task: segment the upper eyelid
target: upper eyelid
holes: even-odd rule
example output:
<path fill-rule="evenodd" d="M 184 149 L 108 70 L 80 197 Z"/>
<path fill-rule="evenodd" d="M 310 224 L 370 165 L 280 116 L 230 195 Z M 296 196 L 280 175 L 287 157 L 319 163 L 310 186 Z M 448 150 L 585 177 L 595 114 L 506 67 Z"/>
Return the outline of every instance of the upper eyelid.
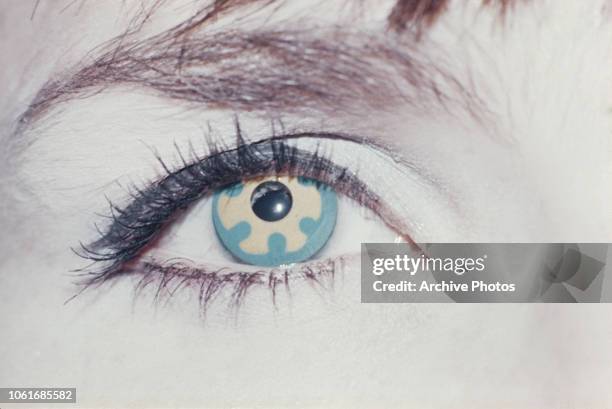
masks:
<path fill-rule="evenodd" d="M 239 136 L 238 141 L 238 145 L 247 143 L 253 144 L 277 141 L 288 141 L 313 138 L 344 141 L 366 146 L 380 155 L 406 169 L 418 176 L 420 181 L 437 191 L 445 193 L 447 188 L 440 179 L 433 176 L 425 168 L 415 161 L 398 153 L 397 147 L 384 143 L 378 138 L 365 135 L 354 134 L 338 131 L 331 132 L 319 131 L 305 131 L 285 132 L 281 135 L 277 135 L 272 124 L 272 136 L 261 139 L 247 141 L 242 137 L 242 133 L 238 119 L 236 117 L 236 131 Z M 181 165 L 187 165 L 184 157 L 181 157 Z"/>

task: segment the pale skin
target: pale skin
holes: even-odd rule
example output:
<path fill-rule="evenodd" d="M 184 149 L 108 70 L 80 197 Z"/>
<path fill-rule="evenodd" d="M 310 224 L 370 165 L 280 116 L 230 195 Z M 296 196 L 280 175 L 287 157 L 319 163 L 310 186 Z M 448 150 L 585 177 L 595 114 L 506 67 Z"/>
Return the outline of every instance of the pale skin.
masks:
<path fill-rule="evenodd" d="M 359 260 L 353 256 L 362 241 L 392 241 L 401 233 L 418 242 L 612 242 L 612 147 L 610 142 L 612 95 L 612 21 L 604 0 L 562 2 L 536 0 L 516 7 L 502 22 L 497 11 L 469 1 L 454 1 L 417 47 L 426 58 L 444 65 L 481 102 L 470 109 L 450 86 L 448 107 L 417 108 L 408 99 L 378 108 L 360 106 L 335 112 L 245 112 L 177 101 L 136 86 L 116 85 L 96 95 L 62 102 L 15 135 L 15 123 L 45 81 L 78 62 L 96 46 L 122 33 L 141 2 L 84 2 L 82 6 L 41 2 L 31 19 L 35 1 L 8 2 L 0 6 L 0 56 L 0 135 L 2 142 L 0 269 L 0 386 L 75 386 L 80 407 L 463 407 L 604 408 L 612 399 L 611 309 L 605 304 L 582 305 L 546 304 L 360 304 Z M 152 180 L 162 173 L 151 149 L 178 167 L 174 144 L 187 148 L 192 141 L 203 156 L 202 131 L 212 123 L 215 137 L 231 145 L 235 114 L 251 140 L 265 139 L 271 114 L 292 129 L 365 135 L 413 165 L 414 172 L 393 161 L 387 153 L 376 156 L 368 144 L 326 142 L 339 162 L 354 169 L 387 202 L 391 227 L 348 204 L 330 256 L 348 254 L 346 267 L 330 293 L 299 283 L 273 307 L 266 289 L 256 289 L 236 313 L 228 313 L 222 303 L 213 304 L 203 320 L 192 293 L 185 291 L 163 303 L 153 303 L 151 293 L 134 298 L 134 278 L 124 277 L 65 303 L 76 292 L 71 271 L 87 263 L 69 249 L 96 234 L 93 225 L 107 208 L 105 196 L 122 201 L 125 183 Z M 288 28 L 300 18 L 315 37 L 330 27 L 358 27 L 374 35 L 385 35 L 384 20 L 393 3 L 365 2 L 358 17 L 340 1 L 313 5 L 288 0 L 280 9 L 266 8 L 250 13 L 238 11 L 215 22 L 215 29 Z M 185 235 L 179 248 L 158 248 L 159 254 L 176 251 L 223 266 L 221 249 L 197 209 L 180 223 Z M 188 18 L 201 5 L 176 0 L 163 4 L 137 35 L 147 38 Z"/>

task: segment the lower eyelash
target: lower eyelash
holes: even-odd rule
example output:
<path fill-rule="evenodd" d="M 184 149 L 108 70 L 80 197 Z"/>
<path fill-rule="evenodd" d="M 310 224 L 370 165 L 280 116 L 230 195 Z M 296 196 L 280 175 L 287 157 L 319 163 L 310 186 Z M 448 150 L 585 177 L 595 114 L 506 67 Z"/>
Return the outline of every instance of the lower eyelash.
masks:
<path fill-rule="evenodd" d="M 249 271 L 226 271 L 228 268 L 212 269 L 202 268 L 185 259 L 173 259 L 161 262 L 154 260 L 137 263 L 136 270 L 142 277 L 137 283 L 135 289 L 136 296 L 141 295 L 148 287 L 155 286 L 154 302 L 162 302 L 175 295 L 179 291 L 186 289 L 193 289 L 197 291 L 200 310 L 204 316 L 210 304 L 220 295 L 222 291 L 229 290 L 228 306 L 236 310 L 242 303 L 248 292 L 257 287 L 270 289 L 271 301 L 275 307 L 279 290 L 284 290 L 289 296 L 292 282 L 300 281 L 308 283 L 315 287 L 326 289 L 332 288 L 336 274 L 343 272 L 346 261 L 344 257 L 336 257 L 283 268 L 276 268 L 268 270 Z"/>

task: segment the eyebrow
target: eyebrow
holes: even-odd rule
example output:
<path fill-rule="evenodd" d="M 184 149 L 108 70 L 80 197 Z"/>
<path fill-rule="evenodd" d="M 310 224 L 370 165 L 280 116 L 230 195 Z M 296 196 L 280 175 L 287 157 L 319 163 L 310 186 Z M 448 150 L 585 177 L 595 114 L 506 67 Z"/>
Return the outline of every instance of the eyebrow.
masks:
<path fill-rule="evenodd" d="M 129 33 L 112 41 L 98 57 L 48 82 L 38 93 L 20 120 L 20 127 L 26 127 L 55 105 L 69 100 L 87 97 L 117 85 L 132 86 L 153 90 L 170 98 L 217 108 L 250 111 L 288 112 L 295 110 L 348 110 L 362 108 L 386 109 L 400 102 L 431 110 L 431 106 L 444 107 L 453 102 L 474 114 L 484 110 L 475 95 L 450 73 L 428 60 L 419 45 L 419 36 L 403 38 L 400 46 L 394 46 L 393 36 L 384 33 L 378 36 L 343 31 L 336 29 L 318 30 L 316 37 L 308 31 L 268 30 L 242 31 L 229 28 L 209 34 L 199 29 L 219 14 L 256 0 L 216 2 L 216 8 L 197 14 L 188 21 L 161 34 L 142 40 L 129 40 Z M 409 21 L 430 24 L 435 15 L 447 5 L 445 0 L 400 0 L 389 14 L 389 25 L 402 30 Z"/>

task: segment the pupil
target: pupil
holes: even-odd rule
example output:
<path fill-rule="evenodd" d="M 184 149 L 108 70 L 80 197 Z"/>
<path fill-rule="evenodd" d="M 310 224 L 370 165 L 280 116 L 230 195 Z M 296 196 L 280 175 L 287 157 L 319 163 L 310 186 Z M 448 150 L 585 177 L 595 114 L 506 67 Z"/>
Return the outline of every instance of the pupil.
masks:
<path fill-rule="evenodd" d="M 258 185 L 253 192 L 250 200 L 252 209 L 259 218 L 266 221 L 277 221 L 285 217 L 291 209 L 292 205 L 292 196 L 286 185 L 276 181 L 267 181 Z"/>

